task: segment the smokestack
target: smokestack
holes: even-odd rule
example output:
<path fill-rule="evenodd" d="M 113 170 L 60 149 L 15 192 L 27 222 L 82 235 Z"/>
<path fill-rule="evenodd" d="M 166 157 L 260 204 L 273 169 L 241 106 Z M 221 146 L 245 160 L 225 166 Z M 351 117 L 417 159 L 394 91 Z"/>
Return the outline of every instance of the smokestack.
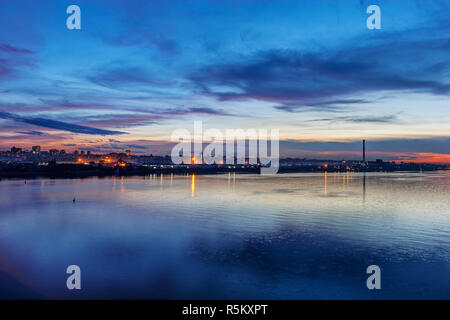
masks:
<path fill-rule="evenodd" d="M 363 140 L 363 162 L 366 162 L 366 140 Z"/>

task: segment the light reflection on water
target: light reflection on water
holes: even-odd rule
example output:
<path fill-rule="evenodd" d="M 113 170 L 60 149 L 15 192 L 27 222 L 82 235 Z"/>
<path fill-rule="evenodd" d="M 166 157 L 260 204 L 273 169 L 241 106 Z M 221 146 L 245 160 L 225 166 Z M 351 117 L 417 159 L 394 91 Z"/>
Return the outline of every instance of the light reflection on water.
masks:
<path fill-rule="evenodd" d="M 277 298 L 298 299 L 343 298 L 450 298 L 450 172 L 433 172 L 428 173 L 339 173 L 287 174 L 271 176 L 229 174 L 205 176 L 152 175 L 144 177 L 121 177 L 68 180 L 0 181 L 0 298 Z M 82 268 L 82 291 L 65 290 L 65 268 L 72 263 Z M 382 269 L 382 291 L 370 291 L 365 288 L 366 266 L 377 263 Z"/>

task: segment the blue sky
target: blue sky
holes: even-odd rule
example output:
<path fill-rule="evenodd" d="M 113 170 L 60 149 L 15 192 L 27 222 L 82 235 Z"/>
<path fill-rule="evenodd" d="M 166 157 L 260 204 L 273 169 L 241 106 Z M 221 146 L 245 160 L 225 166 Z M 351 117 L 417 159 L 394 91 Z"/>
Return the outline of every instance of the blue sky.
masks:
<path fill-rule="evenodd" d="M 450 131 L 449 95 L 450 91 L 450 4 L 445 1 L 353 1 L 264 1 L 229 0 L 215 1 L 18 1 L 0 2 L 0 148 L 7 148 L 12 145 L 74 148 L 97 151 L 113 151 L 131 148 L 135 152 L 167 153 L 170 149 L 169 138 L 174 128 L 192 129 L 194 120 L 203 120 L 204 128 L 276 128 L 280 130 L 282 154 L 294 156 L 354 158 L 362 137 L 374 143 L 370 156 L 397 159 L 448 158 Z M 366 7 L 375 3 L 381 7 L 382 30 L 366 29 Z M 66 29 L 66 7 L 75 3 L 81 8 L 82 30 Z"/>

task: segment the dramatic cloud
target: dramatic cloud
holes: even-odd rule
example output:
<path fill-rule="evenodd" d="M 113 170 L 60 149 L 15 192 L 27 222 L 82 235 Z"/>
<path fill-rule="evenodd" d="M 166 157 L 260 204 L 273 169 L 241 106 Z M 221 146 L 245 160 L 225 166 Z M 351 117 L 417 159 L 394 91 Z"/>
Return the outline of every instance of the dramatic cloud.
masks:
<path fill-rule="evenodd" d="M 309 121 L 321 122 L 319 121 L 336 122 L 340 122 L 361 123 L 392 123 L 398 121 L 397 116 L 398 115 L 388 115 L 384 116 L 368 116 L 364 117 L 346 116 L 339 116 L 335 117 L 325 118 L 311 120 Z"/>
<path fill-rule="evenodd" d="M 132 113 L 134 114 L 106 114 L 94 116 L 88 116 L 80 117 L 80 123 L 84 125 L 106 127 L 115 127 L 120 128 L 133 127 L 153 124 L 160 120 L 162 116 L 155 115 Z"/>
<path fill-rule="evenodd" d="M 276 109 L 290 112 L 301 111 L 302 109 L 335 110 L 341 106 L 369 103 L 363 99 L 348 98 L 353 96 L 383 91 L 403 91 L 429 93 L 435 95 L 448 95 L 450 88 L 450 83 L 447 78 L 450 67 L 450 59 L 448 55 L 447 41 L 440 39 L 429 39 L 419 40 L 399 36 L 385 35 L 382 42 L 377 38 L 372 41 L 356 41 L 343 48 L 309 52 L 293 50 L 274 50 L 260 51 L 252 55 L 241 57 L 231 62 L 210 65 L 191 75 L 191 79 L 204 94 L 216 96 L 219 100 L 232 100 L 253 99 L 274 102 Z M 233 88 L 227 92 L 215 91 L 215 86 Z"/>
<path fill-rule="evenodd" d="M 17 133 L 28 135 L 40 136 L 45 134 L 45 133 L 38 131 L 18 131 Z M 0 116 L 1 118 L 1 114 Z"/>
<path fill-rule="evenodd" d="M 20 48 L 4 43 L 0 43 L 0 81 L 4 78 L 8 79 L 14 77 L 18 72 L 21 67 L 25 66 L 29 67 L 33 65 L 34 60 L 28 57 L 30 54 L 34 54 L 36 52 L 24 48 Z M 9 93 L 9 90 L 4 91 Z"/>
<path fill-rule="evenodd" d="M 181 108 L 171 109 L 164 111 L 160 112 L 164 115 L 169 116 L 184 115 L 203 114 L 207 115 L 226 116 L 233 116 L 233 115 L 225 111 L 219 109 L 215 109 L 206 107 L 192 107 L 190 108 Z"/>
<path fill-rule="evenodd" d="M 42 118 L 28 118 L 19 116 L 11 113 L 5 112 L 0 112 L 0 119 L 12 120 L 12 121 L 25 123 L 37 126 L 59 130 L 66 131 L 74 133 L 86 134 L 97 135 L 116 135 L 123 134 L 126 132 L 117 131 L 113 131 L 95 128 L 73 124 L 66 123 L 61 121 L 54 120 Z"/>
<path fill-rule="evenodd" d="M 198 114 L 218 116 L 233 116 L 223 110 L 204 107 L 192 107 L 190 108 L 175 108 L 158 110 L 134 109 L 127 111 L 132 111 L 135 113 L 123 114 L 103 114 L 96 116 L 90 116 L 82 117 L 82 123 L 86 125 L 90 125 L 106 127 L 115 127 L 122 128 L 149 125 L 158 123 L 178 117 L 180 117 Z"/>
<path fill-rule="evenodd" d="M 151 75 L 142 68 L 134 67 L 115 67 L 113 68 L 99 71 L 97 74 L 92 75 L 88 77 L 88 81 L 89 80 L 96 84 L 108 87 L 118 87 L 123 85 L 150 84 L 159 84 Z"/>
<path fill-rule="evenodd" d="M 197 0 L 189 6 L 183 1 L 109 1 L 108 6 L 96 1 L 87 1 L 82 6 L 88 20 L 82 34 L 65 30 L 64 20 L 60 32 L 56 32 L 51 8 L 56 9 L 52 0 L 41 0 L 37 6 L 29 2 L 0 1 L 5 10 L 0 10 L 0 143 L 8 148 L 11 144 L 40 145 L 44 148 L 72 144 L 77 147 L 129 148 L 133 145 L 142 152 L 171 151 L 167 145 L 153 149 L 154 142 L 137 142 L 140 138 L 160 139 L 198 119 L 205 121 L 205 127 L 238 128 L 277 127 L 284 140 L 349 141 L 363 135 L 373 147 L 376 139 L 399 138 L 399 143 L 381 141 L 376 152 L 402 152 L 405 156 L 415 158 L 407 151 L 434 154 L 448 153 L 448 149 L 439 148 L 437 143 L 408 142 L 410 138 L 449 137 L 450 41 L 449 4 L 445 1 L 382 1 L 382 30 L 368 30 L 365 23 L 367 6 L 373 3 L 363 0 L 334 1 L 322 0 L 288 1 L 227 1 Z M 344 152 L 342 157 L 358 157 L 359 143 L 338 145 L 321 143 L 303 144 L 296 142 L 287 151 L 291 154 L 300 154 L 304 148 L 307 157 L 331 157 Z M 116 136 L 128 132 L 119 143 L 98 136 L 91 142 L 75 133 Z M 23 21 L 31 22 L 40 28 L 23 27 Z"/>
<path fill-rule="evenodd" d="M 0 51 L 10 53 L 20 53 L 31 54 L 35 53 L 34 51 L 27 49 L 23 48 L 19 48 L 6 44 L 2 43 L 4 44 L 0 44 Z"/>

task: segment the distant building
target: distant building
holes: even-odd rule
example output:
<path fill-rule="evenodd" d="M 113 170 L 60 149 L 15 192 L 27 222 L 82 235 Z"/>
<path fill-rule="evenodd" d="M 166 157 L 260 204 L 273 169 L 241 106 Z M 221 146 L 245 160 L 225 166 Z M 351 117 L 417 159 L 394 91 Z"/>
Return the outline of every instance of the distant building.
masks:
<path fill-rule="evenodd" d="M 14 146 L 13 146 L 10 151 L 11 151 L 12 154 L 18 154 L 22 152 L 22 149 L 21 148 L 17 148 Z"/>
<path fill-rule="evenodd" d="M 32 149 L 32 153 L 34 154 L 38 154 L 40 153 L 41 147 L 39 146 L 33 146 Z"/>
<path fill-rule="evenodd" d="M 131 154 L 131 151 L 130 150 L 126 150 L 125 153 L 128 158 Z"/>
<path fill-rule="evenodd" d="M 120 167 L 125 167 L 129 164 L 127 162 L 121 159 L 119 161 L 118 159 L 117 165 Z"/>

